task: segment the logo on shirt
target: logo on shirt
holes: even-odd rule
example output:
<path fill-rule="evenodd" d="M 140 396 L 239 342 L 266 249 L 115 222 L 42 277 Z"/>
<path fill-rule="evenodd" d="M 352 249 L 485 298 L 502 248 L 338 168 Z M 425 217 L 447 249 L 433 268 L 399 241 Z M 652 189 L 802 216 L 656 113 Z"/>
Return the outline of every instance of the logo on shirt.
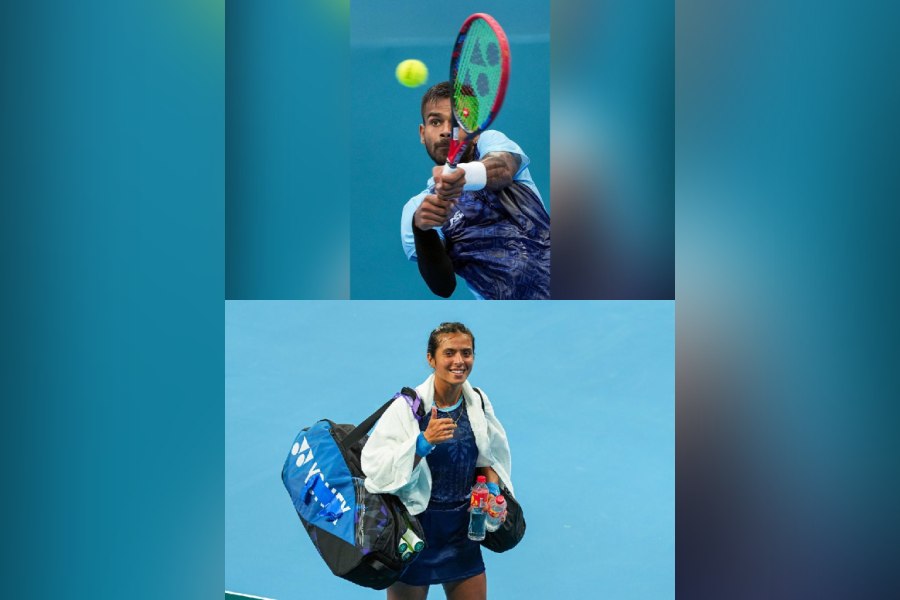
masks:
<path fill-rule="evenodd" d="M 452 227 L 453 226 L 457 224 L 462 218 L 463 217 L 463 213 L 462 212 L 457 210 L 453 216 L 450 220 L 448 226 Z"/>

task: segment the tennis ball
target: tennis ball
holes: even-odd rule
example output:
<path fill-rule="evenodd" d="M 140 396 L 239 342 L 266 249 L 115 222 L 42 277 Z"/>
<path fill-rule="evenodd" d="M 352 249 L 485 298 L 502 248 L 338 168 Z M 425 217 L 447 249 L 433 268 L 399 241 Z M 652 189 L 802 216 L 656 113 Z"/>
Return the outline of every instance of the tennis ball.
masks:
<path fill-rule="evenodd" d="M 412 88 L 420 86 L 426 82 L 428 75 L 428 70 L 426 66 L 422 61 L 415 59 L 407 59 L 398 64 L 395 72 L 397 80 L 404 86 Z"/>

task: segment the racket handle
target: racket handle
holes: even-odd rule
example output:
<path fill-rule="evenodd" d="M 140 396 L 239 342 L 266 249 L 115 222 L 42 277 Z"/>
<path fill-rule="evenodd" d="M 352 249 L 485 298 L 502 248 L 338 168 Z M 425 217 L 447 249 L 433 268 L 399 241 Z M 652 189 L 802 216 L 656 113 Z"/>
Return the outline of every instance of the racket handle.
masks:
<path fill-rule="evenodd" d="M 449 163 L 445 163 L 442 173 L 445 174 L 451 173 L 455 171 L 458 167 L 450 165 Z"/>

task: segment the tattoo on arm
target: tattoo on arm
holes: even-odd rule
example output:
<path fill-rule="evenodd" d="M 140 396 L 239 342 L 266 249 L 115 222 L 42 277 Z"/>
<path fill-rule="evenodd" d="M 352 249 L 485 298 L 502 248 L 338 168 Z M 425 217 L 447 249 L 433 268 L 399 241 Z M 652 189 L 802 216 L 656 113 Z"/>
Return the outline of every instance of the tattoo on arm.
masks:
<path fill-rule="evenodd" d="M 516 154 L 505 152 L 491 152 L 482 157 L 481 162 L 485 165 L 487 178 L 486 188 L 493 190 L 500 190 L 512 184 L 513 178 L 518 170 L 521 158 Z"/>

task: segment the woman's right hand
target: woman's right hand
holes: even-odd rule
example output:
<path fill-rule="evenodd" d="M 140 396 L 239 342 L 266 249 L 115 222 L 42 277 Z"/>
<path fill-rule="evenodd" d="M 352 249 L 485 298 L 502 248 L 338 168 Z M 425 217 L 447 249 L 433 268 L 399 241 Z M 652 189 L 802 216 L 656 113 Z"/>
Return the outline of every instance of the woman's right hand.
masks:
<path fill-rule="evenodd" d="M 433 405 L 432 410 L 431 418 L 427 427 L 423 434 L 426 440 L 431 444 L 437 444 L 448 441 L 453 438 L 454 431 L 457 426 L 451 418 L 437 418 L 437 407 Z"/>

